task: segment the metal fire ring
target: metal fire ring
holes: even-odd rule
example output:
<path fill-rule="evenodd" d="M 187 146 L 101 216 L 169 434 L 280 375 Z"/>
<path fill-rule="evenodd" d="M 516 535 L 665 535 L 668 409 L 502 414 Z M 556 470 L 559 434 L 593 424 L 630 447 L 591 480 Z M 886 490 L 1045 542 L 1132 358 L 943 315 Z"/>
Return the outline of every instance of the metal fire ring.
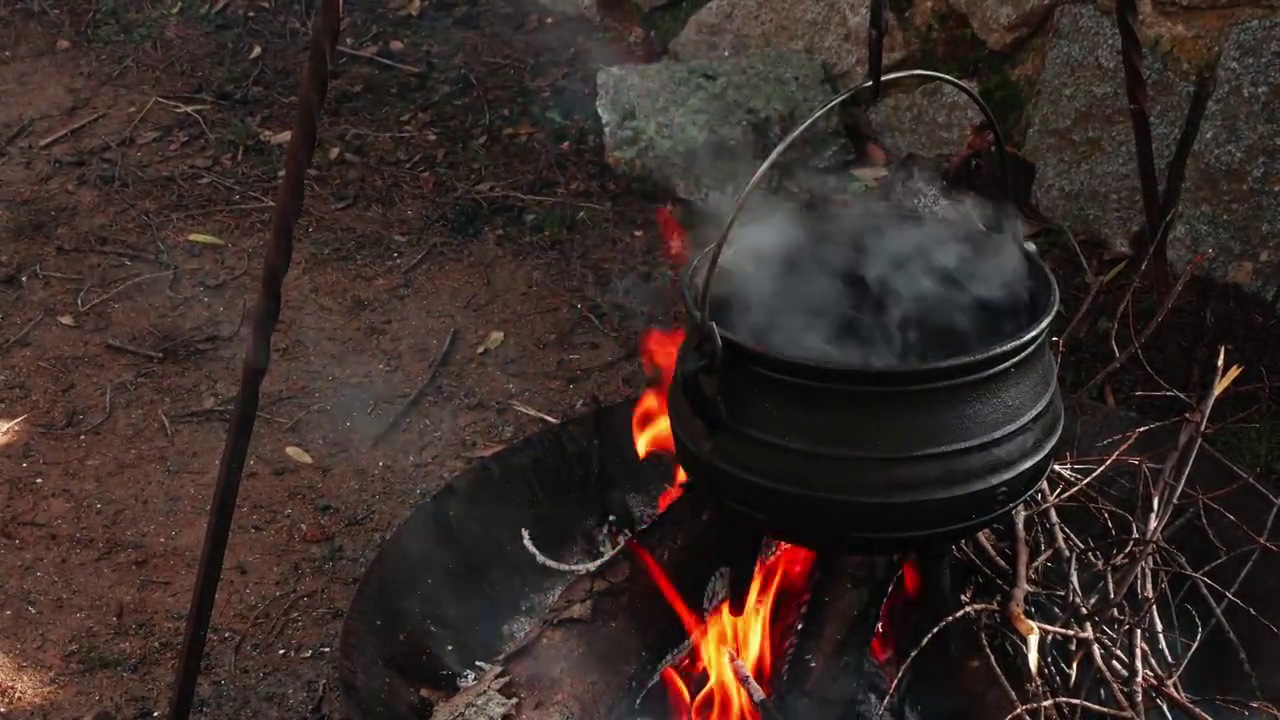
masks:
<path fill-rule="evenodd" d="M 697 303 L 698 315 L 694 320 L 698 330 L 694 341 L 709 341 L 711 345 L 712 363 L 718 363 L 723 342 L 717 327 L 710 317 L 711 284 L 724 248 L 749 195 L 755 190 L 782 154 L 807 130 L 832 109 L 861 92 L 874 88 L 879 84 L 874 80 L 869 80 L 840 93 L 816 111 L 784 137 L 756 171 L 739 195 L 722 231 L 715 243 L 697 256 L 691 265 L 690 279 L 695 277 L 694 268 L 706 258 L 708 263 L 701 285 Z M 977 92 L 962 81 L 942 73 L 926 70 L 905 70 L 882 75 L 881 81 L 908 79 L 927 79 L 945 83 L 958 89 L 976 105 L 991 129 L 997 152 L 997 169 L 1003 185 L 1007 190 L 1012 187 L 1004 138 L 993 113 Z"/>

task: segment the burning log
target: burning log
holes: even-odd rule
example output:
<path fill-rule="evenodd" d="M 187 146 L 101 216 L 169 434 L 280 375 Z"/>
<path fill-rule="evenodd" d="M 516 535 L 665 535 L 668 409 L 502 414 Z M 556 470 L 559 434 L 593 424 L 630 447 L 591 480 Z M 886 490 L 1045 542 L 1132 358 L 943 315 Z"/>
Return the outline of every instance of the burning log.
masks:
<path fill-rule="evenodd" d="M 886 567 L 885 558 L 850 555 L 821 556 L 804 625 L 797 637 L 788 664 L 778 709 L 784 717 L 811 720 L 841 720 L 849 717 L 876 718 L 878 706 L 889 688 L 886 677 L 869 652 L 876 633 L 880 606 L 887 596 L 894 577 L 893 569 Z"/>
<path fill-rule="evenodd" d="M 684 628 L 659 587 L 635 561 L 634 553 L 625 551 L 596 573 L 582 576 L 567 587 L 539 627 L 496 662 L 500 666 L 476 684 L 437 706 L 432 716 L 465 720 L 496 720 L 514 710 L 525 720 L 605 717 L 634 705 L 648 680 L 652 678 L 668 655 L 686 639 Z M 695 494 L 687 494 L 676 501 L 649 526 L 629 542 L 639 544 L 661 562 L 672 587 L 684 597 L 701 597 L 719 565 L 723 531 L 710 508 Z"/>

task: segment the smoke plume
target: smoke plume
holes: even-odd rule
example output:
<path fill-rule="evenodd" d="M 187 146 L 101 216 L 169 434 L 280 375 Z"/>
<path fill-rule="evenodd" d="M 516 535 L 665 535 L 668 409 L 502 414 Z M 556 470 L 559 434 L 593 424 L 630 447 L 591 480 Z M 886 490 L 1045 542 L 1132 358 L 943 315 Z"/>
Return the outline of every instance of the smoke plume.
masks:
<path fill-rule="evenodd" d="M 908 202 L 861 193 L 817 209 L 774 196 L 752 201 L 737 221 L 713 282 L 712 316 L 721 327 L 750 344 L 793 357 L 834 365 L 879 368 L 935 362 L 978 352 L 1017 335 L 1033 321 L 1030 277 L 1018 221 L 1005 221 L 994 231 L 984 228 L 1000 212 L 973 199 L 921 202 L 921 195 Z M 712 209 L 715 230 L 722 228 L 728 206 Z"/>

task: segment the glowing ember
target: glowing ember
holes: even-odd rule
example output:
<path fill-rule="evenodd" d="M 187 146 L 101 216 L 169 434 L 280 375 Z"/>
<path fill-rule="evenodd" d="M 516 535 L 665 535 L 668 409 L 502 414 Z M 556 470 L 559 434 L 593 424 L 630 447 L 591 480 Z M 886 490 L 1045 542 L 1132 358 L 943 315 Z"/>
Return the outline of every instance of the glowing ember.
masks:
<path fill-rule="evenodd" d="M 887 672 L 893 675 L 893 664 L 896 659 L 896 639 L 891 621 L 892 612 L 905 601 L 916 598 L 919 592 L 920 580 L 919 571 L 914 560 L 908 558 L 902 568 L 901 582 L 895 584 L 882 608 L 870 649 L 871 657 Z"/>

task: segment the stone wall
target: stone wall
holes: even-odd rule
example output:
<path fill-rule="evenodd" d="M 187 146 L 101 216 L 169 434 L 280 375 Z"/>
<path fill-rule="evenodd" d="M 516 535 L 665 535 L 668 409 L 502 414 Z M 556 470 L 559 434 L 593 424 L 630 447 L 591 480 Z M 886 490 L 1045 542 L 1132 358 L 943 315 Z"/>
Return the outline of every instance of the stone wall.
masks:
<path fill-rule="evenodd" d="M 1105 243 L 1118 255 L 1125 254 L 1142 218 L 1133 142 L 1114 17 L 1106 3 L 1069 3 L 1058 0 L 890 0 L 890 33 L 885 46 L 886 69 L 929 68 L 967 79 L 989 101 L 1011 137 L 1037 166 L 1036 200 L 1046 215 Z M 1178 226 L 1171 239 L 1171 257 L 1177 267 L 1212 249 L 1203 271 L 1271 298 L 1280 287 L 1280 192 L 1280 0 L 1142 0 L 1140 9 L 1156 158 L 1162 179 L 1180 141 L 1190 149 Z M 867 0 L 618 0 L 635 4 L 654 21 L 648 25 L 671 36 L 660 69 L 613 68 L 602 80 L 610 95 L 600 103 L 608 144 L 638 172 L 672 167 L 667 158 L 636 159 L 637 111 L 632 90 L 661 81 L 663 94 L 681 92 L 669 84 L 681 66 L 717 76 L 714 98 L 724 106 L 701 104 L 698 113 L 718 116 L 727 127 L 762 103 L 796 114 L 821 104 L 824 96 L 865 78 Z M 975 112 L 956 91 L 940 87 L 892 87 L 870 119 L 891 159 L 910 151 L 930 155 L 954 155 Z M 659 144 L 688 155 L 698 151 L 699 133 L 673 137 L 669 126 Z M 787 57 L 787 72 L 744 73 L 740 67 L 757 66 L 746 58 Z M 1208 99 L 1202 119 L 1188 116 L 1198 92 Z M 573 0 L 570 4 L 600 15 L 592 0 Z M 819 71 L 830 80 L 827 91 L 811 82 Z M 693 98 L 707 95 L 706 87 L 690 91 Z"/>

